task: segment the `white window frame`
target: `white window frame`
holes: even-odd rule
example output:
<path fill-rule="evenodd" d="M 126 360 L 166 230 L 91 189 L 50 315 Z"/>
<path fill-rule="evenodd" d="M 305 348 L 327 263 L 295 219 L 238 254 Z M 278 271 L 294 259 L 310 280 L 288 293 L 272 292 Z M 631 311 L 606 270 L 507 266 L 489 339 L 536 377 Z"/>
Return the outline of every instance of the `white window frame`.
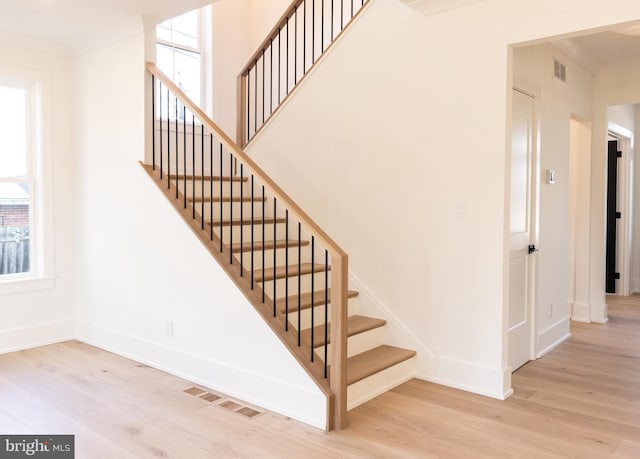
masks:
<path fill-rule="evenodd" d="M 30 272 L 4 275 L 0 275 L 0 294 L 7 294 L 51 288 L 55 287 L 54 262 L 53 195 L 52 176 L 51 84 L 51 77 L 49 73 L 11 67 L 0 66 L 0 86 L 23 88 L 27 90 L 27 116 L 28 130 L 27 147 L 28 151 L 27 172 L 25 178 L 0 178 L 1 183 L 28 183 L 30 198 Z"/>
<path fill-rule="evenodd" d="M 203 101 L 207 99 L 207 86 L 206 82 L 207 74 L 206 70 L 208 61 L 207 54 L 206 37 L 210 27 L 204 17 L 209 17 L 209 23 L 211 22 L 209 6 L 196 10 L 198 18 L 198 33 L 197 48 L 190 47 L 174 42 L 167 40 L 156 38 L 156 49 L 158 44 L 170 47 L 176 49 L 189 52 L 196 53 L 200 56 L 200 100 L 194 101 L 198 106 L 203 107 Z M 168 77 L 173 78 L 173 75 L 167 75 Z M 175 61 L 174 68 L 175 70 Z"/>

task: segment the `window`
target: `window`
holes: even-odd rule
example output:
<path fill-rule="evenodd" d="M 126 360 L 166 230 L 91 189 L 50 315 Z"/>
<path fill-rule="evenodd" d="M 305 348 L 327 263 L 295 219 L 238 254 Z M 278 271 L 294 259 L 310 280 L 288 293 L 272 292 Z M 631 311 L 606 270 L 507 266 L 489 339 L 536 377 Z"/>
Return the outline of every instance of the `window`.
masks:
<path fill-rule="evenodd" d="M 51 183 L 52 160 L 51 153 L 51 90 L 50 75 L 43 72 L 0 66 L 0 294 L 54 287 L 53 264 L 53 216 L 51 211 L 53 195 Z"/>
<path fill-rule="evenodd" d="M 201 10 L 195 10 L 164 22 L 156 27 L 157 44 L 156 49 L 156 61 L 159 69 L 169 77 L 193 102 L 202 107 L 203 77 L 203 32 Z"/>
<path fill-rule="evenodd" d="M 32 261 L 33 245 L 31 241 L 33 217 L 33 192 L 35 188 L 34 163 L 34 108 L 31 103 L 32 93 L 27 87 L 0 85 L 0 276 L 29 273 L 33 270 Z"/>

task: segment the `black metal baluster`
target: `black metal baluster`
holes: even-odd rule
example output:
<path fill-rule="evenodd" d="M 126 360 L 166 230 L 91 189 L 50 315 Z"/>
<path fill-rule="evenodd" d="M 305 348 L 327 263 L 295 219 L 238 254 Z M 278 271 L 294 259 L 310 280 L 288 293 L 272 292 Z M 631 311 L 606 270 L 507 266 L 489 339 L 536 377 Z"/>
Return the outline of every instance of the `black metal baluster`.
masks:
<path fill-rule="evenodd" d="M 333 41 L 334 37 L 334 0 L 331 0 L 331 41 Z"/>
<path fill-rule="evenodd" d="M 250 221 L 251 229 L 251 289 L 254 290 L 254 176 L 252 173 L 251 178 L 251 223 Z M 241 222 L 241 231 L 243 231 L 243 222 Z"/>
<path fill-rule="evenodd" d="M 278 93 L 278 106 L 281 102 L 281 62 L 282 46 L 281 33 L 281 29 L 279 26 L 278 31 L 278 77 L 277 81 Z"/>
<path fill-rule="evenodd" d="M 243 208 L 244 199 L 243 180 L 244 177 L 243 172 L 243 163 L 241 163 L 240 168 L 240 199 L 241 203 L 240 208 L 240 222 L 242 222 L 244 213 Z M 243 242 L 244 240 L 243 235 L 242 226 L 240 226 L 241 231 L 240 232 L 240 245 L 241 249 L 240 252 L 240 276 L 243 277 L 243 267 L 244 249 Z M 230 186 L 233 187 L 233 181 Z"/>
<path fill-rule="evenodd" d="M 176 199 L 180 198 L 179 197 L 179 140 L 178 118 L 179 118 L 178 114 L 179 102 L 176 96 L 175 103 L 175 114 L 176 118 L 175 123 L 175 150 L 176 148 L 175 155 L 175 174 L 176 182 L 175 186 L 176 192 Z"/>
<path fill-rule="evenodd" d="M 233 221 L 233 185 L 232 187 L 233 181 L 232 173 L 233 167 L 233 154 L 229 152 L 229 159 L 230 169 L 229 173 L 230 193 L 230 198 L 229 202 L 230 212 L 230 221 Z M 230 232 L 229 249 L 230 247 L 229 254 L 230 264 L 233 264 L 233 231 Z M 242 202 L 240 202 L 240 206 L 242 206 Z"/>
<path fill-rule="evenodd" d="M 321 53 L 325 52 L 324 51 L 324 22 L 325 5 L 324 0 L 322 0 L 321 3 Z"/>
<path fill-rule="evenodd" d="M 312 0 L 312 52 L 312 61 L 311 59 L 312 65 L 315 63 L 315 0 Z"/>
<path fill-rule="evenodd" d="M 220 183 L 219 209 L 219 213 L 220 235 L 220 252 L 223 253 L 223 198 L 222 200 L 223 194 L 223 146 L 220 142 L 219 158 L 220 172 Z M 229 222 L 230 228 L 230 234 L 233 230 L 232 226 L 233 222 Z"/>
<path fill-rule="evenodd" d="M 254 136 L 258 129 L 257 120 L 257 106 L 258 98 L 257 94 L 258 88 L 258 68 L 257 64 L 258 60 L 256 59 L 254 64 L 255 68 L 256 76 L 255 74 L 254 89 Z"/>
<path fill-rule="evenodd" d="M 295 11 L 294 22 L 294 87 L 297 83 L 297 69 L 298 71 L 297 64 L 297 59 L 298 55 L 297 42 L 298 36 L 297 32 L 298 26 L 298 9 L 297 7 Z"/>
<path fill-rule="evenodd" d="M 277 200 L 274 195 L 273 202 L 273 262 L 273 268 L 275 274 L 276 264 L 276 258 L 277 252 L 276 248 L 277 244 L 277 232 L 276 228 L 277 222 Z M 273 316 L 276 317 L 276 276 L 274 276 L 273 287 Z"/>
<path fill-rule="evenodd" d="M 213 135 L 214 134 L 210 133 L 210 190 L 210 201 L 209 199 L 210 207 L 210 217 L 209 215 L 210 223 L 209 222 L 210 229 L 210 240 L 213 241 Z"/>
<path fill-rule="evenodd" d="M 262 263 L 262 303 L 266 302 L 265 301 L 265 289 L 266 291 L 265 284 L 266 284 L 265 279 L 265 256 L 264 252 L 265 236 L 265 188 L 263 184 L 262 189 L 262 221 L 261 225 L 262 229 L 261 254 L 262 255 L 261 259 Z M 274 269 L 274 276 L 275 274 L 275 266 Z"/>
<path fill-rule="evenodd" d="M 171 155 L 170 150 L 171 146 L 170 135 L 170 92 L 168 87 L 167 89 L 167 173 L 168 189 L 170 189 L 170 174 L 171 170 L 170 163 L 170 159 Z M 161 175 L 162 178 L 162 172 Z"/>
<path fill-rule="evenodd" d="M 270 42 L 270 89 L 270 115 L 273 111 L 273 39 L 271 39 Z"/>
<path fill-rule="evenodd" d="M 159 119 L 159 137 L 160 143 L 159 141 L 160 153 L 159 151 L 160 159 L 160 178 L 162 181 L 163 171 L 162 172 L 163 164 L 163 144 L 162 121 L 162 80 L 159 83 L 159 110 L 160 114 Z"/>
<path fill-rule="evenodd" d="M 155 109 L 156 104 L 155 93 L 155 75 L 151 74 L 152 82 L 152 170 L 156 171 L 155 170 L 155 148 L 156 132 Z"/>
<path fill-rule="evenodd" d="M 354 0 L 351 0 L 351 18 L 353 18 L 354 12 Z"/>
<path fill-rule="evenodd" d="M 196 182 L 195 175 L 195 117 L 192 113 L 192 192 L 191 196 L 192 202 L 192 218 L 195 219 L 195 208 L 196 204 L 195 199 L 195 180 Z"/>
<path fill-rule="evenodd" d="M 302 75 L 304 76 L 306 73 L 306 19 L 306 1 L 304 1 L 303 4 L 303 62 Z"/>
<path fill-rule="evenodd" d="M 328 333 L 329 320 L 328 313 L 328 294 L 329 288 L 328 281 L 329 283 L 328 276 L 329 269 L 328 258 L 328 252 L 325 248 L 325 296 L 324 300 L 325 306 L 325 316 L 324 320 L 325 325 L 324 332 L 324 340 L 325 344 L 324 351 L 324 377 L 327 378 L 328 376 L 328 343 L 329 345 Z"/>
<path fill-rule="evenodd" d="M 290 61 L 289 54 L 289 37 L 290 19 L 291 18 L 287 17 L 287 24 L 286 45 L 286 85 L 285 96 L 288 95 L 289 91 L 289 59 Z"/>
<path fill-rule="evenodd" d="M 186 108 L 183 104 L 183 135 L 182 133 L 183 139 L 183 185 L 184 205 L 184 209 L 187 209 L 187 164 L 186 153 L 187 147 L 186 149 L 187 144 L 186 125 Z"/>
<path fill-rule="evenodd" d="M 298 322 L 297 327 L 298 337 L 298 346 L 301 347 L 301 294 L 302 296 L 301 289 L 301 225 L 298 221 L 298 273 L 297 277 L 298 285 Z M 313 297 L 312 299 L 311 307 L 313 308 Z"/>
<path fill-rule="evenodd" d="M 266 80 L 266 72 L 265 67 L 266 69 L 265 55 L 265 51 L 263 48 L 262 53 L 262 122 L 261 126 L 264 124 L 265 120 L 265 102 L 266 92 L 265 88 Z"/>
<path fill-rule="evenodd" d="M 289 306 L 288 302 L 289 298 L 288 291 L 289 293 L 289 252 L 288 254 L 289 247 L 289 214 L 288 209 L 285 209 L 285 331 L 289 330 L 288 324 Z"/>
<path fill-rule="evenodd" d="M 251 75 L 251 68 L 247 73 L 247 105 L 246 110 L 247 130 L 247 134 L 246 141 L 248 142 L 250 138 L 250 110 L 251 84 L 250 73 Z"/>
<path fill-rule="evenodd" d="M 312 235 L 311 242 L 311 296 L 312 300 L 311 317 L 311 362 L 314 362 L 314 341 L 315 313 L 315 309 L 313 306 L 315 298 L 314 284 L 315 276 L 315 264 L 314 266 L 315 258 L 315 239 Z"/>
<path fill-rule="evenodd" d="M 202 199 L 201 204 L 201 229 L 204 230 L 204 212 L 205 207 L 204 184 L 204 179 L 205 181 L 204 172 L 204 124 L 201 124 L 201 195 Z"/>
<path fill-rule="evenodd" d="M 341 32 L 344 27 L 344 0 L 341 0 L 341 22 L 340 20 L 341 25 L 340 30 L 341 30 Z"/>

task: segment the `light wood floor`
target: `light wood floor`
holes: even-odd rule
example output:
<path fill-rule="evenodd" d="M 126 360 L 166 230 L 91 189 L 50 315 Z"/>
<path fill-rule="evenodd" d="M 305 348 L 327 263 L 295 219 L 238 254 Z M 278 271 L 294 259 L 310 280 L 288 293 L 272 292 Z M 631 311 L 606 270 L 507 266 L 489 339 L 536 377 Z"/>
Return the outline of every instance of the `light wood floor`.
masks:
<path fill-rule="evenodd" d="M 71 342 L 0 356 L 0 433 L 75 433 L 78 459 L 103 458 L 163 457 L 184 459 L 241 457 L 246 458 L 274 457 L 283 458 L 521 457 L 541 458 L 554 457 L 640 457 L 640 298 L 624 299 L 609 298 L 610 322 L 606 325 L 572 324 L 572 338 L 545 357 L 518 370 L 513 377 L 514 396 L 503 402 L 416 380 L 411 381 L 351 412 L 351 425 L 345 432 L 328 434 L 278 415 L 264 413 L 250 418 L 223 407 L 224 398 L 211 403 L 184 392 L 191 383 L 81 343 Z"/>

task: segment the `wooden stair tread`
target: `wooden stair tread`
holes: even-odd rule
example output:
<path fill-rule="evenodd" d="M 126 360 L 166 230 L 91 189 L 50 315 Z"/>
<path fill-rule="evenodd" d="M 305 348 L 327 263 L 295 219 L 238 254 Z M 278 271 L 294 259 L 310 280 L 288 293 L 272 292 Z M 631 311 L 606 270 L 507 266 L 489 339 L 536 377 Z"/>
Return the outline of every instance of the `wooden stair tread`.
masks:
<path fill-rule="evenodd" d="M 349 337 L 384 326 L 387 322 L 385 320 L 356 315 L 348 317 L 347 325 L 347 336 Z M 324 346 L 325 342 L 325 329 L 324 324 L 314 327 L 314 339 L 313 343 L 314 347 Z M 311 328 L 302 330 L 301 335 L 307 342 L 311 342 Z M 331 326 L 330 323 L 327 333 L 330 334 Z"/>
<path fill-rule="evenodd" d="M 325 289 L 317 290 L 312 294 L 311 292 L 300 294 L 300 311 L 312 308 L 312 301 L 314 306 L 324 305 L 325 301 Z M 296 294 L 288 297 L 289 313 L 298 311 L 298 295 Z M 286 313 L 286 298 L 279 298 L 276 302 L 277 307 L 282 314 Z M 347 296 L 348 299 L 354 298 L 358 296 L 360 292 L 349 290 Z M 331 300 L 331 289 L 328 289 L 326 297 L 330 303 Z"/>
<path fill-rule="evenodd" d="M 222 224 L 222 226 L 237 226 L 254 225 L 258 225 L 263 224 L 263 219 L 259 217 L 253 219 L 249 218 L 228 220 L 222 220 L 222 223 L 221 223 L 219 219 L 206 222 L 207 224 L 219 227 Z M 265 225 L 276 223 L 285 223 L 287 219 L 278 217 L 280 218 L 275 219 L 271 217 L 266 217 L 264 220 Z"/>
<path fill-rule="evenodd" d="M 251 242 L 235 243 L 230 247 L 233 253 L 245 252 L 256 251 L 264 250 L 281 249 L 292 248 L 296 248 L 299 246 L 309 246 L 309 241 L 288 240 L 268 240 L 266 241 L 254 241 L 252 245 Z"/>
<path fill-rule="evenodd" d="M 287 277 L 287 270 L 286 266 L 278 266 L 275 270 L 272 268 L 267 268 L 263 271 L 258 269 L 254 273 L 254 280 L 257 282 L 270 281 L 276 279 L 281 279 Z M 302 275 L 311 274 L 313 269 L 313 273 L 320 273 L 325 271 L 325 264 L 320 264 L 302 263 L 299 267 L 297 263 L 288 267 L 288 277 L 293 277 L 299 274 Z M 330 270 L 331 266 L 327 266 L 328 270 Z"/>
<path fill-rule="evenodd" d="M 194 175 L 186 174 L 186 180 L 201 180 L 219 182 L 221 181 L 226 182 L 234 181 L 233 182 L 248 182 L 248 177 L 243 177 L 243 178 L 235 176 L 232 177 L 226 176 L 219 177 L 221 176 L 200 175 L 198 174 Z M 172 174 L 168 176 L 170 180 L 174 180 L 178 179 L 181 180 L 185 180 L 185 174 Z"/>
<path fill-rule="evenodd" d="M 232 202 L 255 202 L 266 201 L 267 198 L 246 196 L 242 197 L 238 196 L 233 196 L 232 200 L 230 196 L 223 196 L 222 198 L 218 196 L 208 197 L 203 197 L 188 197 L 187 200 L 189 202 L 194 202 L 198 203 L 205 202 Z"/>
<path fill-rule="evenodd" d="M 386 345 L 382 345 L 375 348 L 348 358 L 347 363 L 347 384 L 350 385 L 355 383 L 413 357 L 417 354 L 415 351 Z"/>

